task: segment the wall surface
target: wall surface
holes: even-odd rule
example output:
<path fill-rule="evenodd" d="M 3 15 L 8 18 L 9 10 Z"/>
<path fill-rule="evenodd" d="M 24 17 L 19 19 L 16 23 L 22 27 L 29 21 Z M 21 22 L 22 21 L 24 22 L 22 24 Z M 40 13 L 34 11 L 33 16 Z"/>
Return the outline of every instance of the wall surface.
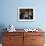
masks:
<path fill-rule="evenodd" d="M 1 38 L 2 36 L 2 29 L 6 27 L 10 24 L 13 24 L 15 27 L 16 28 L 22 29 L 27 28 L 39 28 L 37 27 L 44 29 L 45 33 L 46 31 L 46 0 L 0 0 L 0 40 L 3 38 Z M 17 17 L 17 8 L 19 7 L 31 7 L 35 8 L 35 19 L 36 17 L 35 21 L 31 22 L 18 22 Z M 0 42 L 1 42 L 2 41 L 0 41 Z"/>
<path fill-rule="evenodd" d="M 0 0 L 0 27 L 3 28 L 1 27 L 6 27 L 10 24 L 12 24 L 17 28 L 23 29 L 26 28 L 38 28 L 36 27 L 46 28 L 46 0 Z M 35 8 L 35 19 L 36 17 L 35 21 L 31 22 L 18 22 L 17 17 L 17 8 L 19 7 L 31 7 Z"/>

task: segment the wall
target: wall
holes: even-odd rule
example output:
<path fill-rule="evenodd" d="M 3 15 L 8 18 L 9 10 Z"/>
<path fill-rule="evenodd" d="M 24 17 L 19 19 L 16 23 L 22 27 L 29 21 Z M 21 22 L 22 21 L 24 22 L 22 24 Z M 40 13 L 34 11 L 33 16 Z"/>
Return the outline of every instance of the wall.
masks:
<path fill-rule="evenodd" d="M 46 31 L 46 0 L 0 0 L 0 31 L 2 31 L 2 29 L 6 27 L 10 24 L 12 24 L 17 28 L 23 29 L 26 28 L 35 28 L 39 27 L 43 29 L 44 29 L 45 33 Z M 31 22 L 18 22 L 17 19 L 17 8 L 19 7 L 31 7 L 35 8 L 35 13 L 36 17 L 35 21 Z"/>
<path fill-rule="evenodd" d="M 6 26 L 10 24 L 12 24 L 17 28 L 23 28 L 21 29 L 26 28 L 30 28 L 28 27 L 32 28 L 36 28 L 39 27 L 46 28 L 46 20 L 45 22 L 46 18 L 46 7 L 45 3 L 46 5 L 46 0 L 0 0 L 1 8 L 0 23 L 0 25 Z M 35 8 L 35 17 L 36 15 L 35 19 L 36 17 L 35 21 L 31 22 L 18 22 L 17 19 L 17 8 L 19 7 L 31 7 Z"/>

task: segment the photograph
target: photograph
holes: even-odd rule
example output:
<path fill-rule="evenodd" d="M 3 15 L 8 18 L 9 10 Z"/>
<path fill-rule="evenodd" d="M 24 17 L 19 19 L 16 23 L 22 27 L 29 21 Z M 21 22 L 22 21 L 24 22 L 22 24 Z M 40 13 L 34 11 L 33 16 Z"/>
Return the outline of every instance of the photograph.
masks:
<path fill-rule="evenodd" d="M 18 21 L 33 21 L 35 16 L 34 15 L 34 9 L 32 8 L 27 7 L 29 8 L 18 8 Z"/>

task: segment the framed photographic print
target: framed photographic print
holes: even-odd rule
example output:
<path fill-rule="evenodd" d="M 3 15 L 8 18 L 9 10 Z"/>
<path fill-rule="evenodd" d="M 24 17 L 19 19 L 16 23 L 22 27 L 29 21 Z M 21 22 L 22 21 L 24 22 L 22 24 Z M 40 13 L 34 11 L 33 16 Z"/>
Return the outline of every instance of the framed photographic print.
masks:
<path fill-rule="evenodd" d="M 31 7 L 20 7 L 19 6 L 18 11 L 17 15 L 18 13 L 18 19 L 17 17 L 18 21 L 34 21 L 35 19 L 35 9 Z"/>

